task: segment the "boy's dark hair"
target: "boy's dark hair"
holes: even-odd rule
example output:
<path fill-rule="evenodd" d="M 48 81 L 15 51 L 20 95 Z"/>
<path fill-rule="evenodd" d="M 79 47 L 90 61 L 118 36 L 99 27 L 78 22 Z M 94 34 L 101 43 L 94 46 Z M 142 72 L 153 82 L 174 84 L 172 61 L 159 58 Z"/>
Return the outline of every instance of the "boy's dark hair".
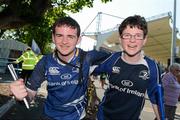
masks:
<path fill-rule="evenodd" d="M 63 17 L 61 18 L 60 18 L 53 24 L 52 29 L 52 33 L 55 34 L 55 28 L 58 27 L 65 25 L 74 29 L 77 29 L 77 36 L 79 37 L 81 32 L 80 27 L 80 26 L 77 22 L 77 21 L 70 17 Z"/>
<path fill-rule="evenodd" d="M 129 25 L 131 28 L 136 27 L 142 30 L 144 33 L 143 32 L 144 37 L 144 39 L 147 34 L 148 34 L 148 30 L 147 23 L 144 17 L 142 17 L 139 15 L 133 15 L 135 16 L 131 16 L 127 18 L 123 21 L 119 27 L 119 35 L 121 36 L 123 31 L 124 31 L 125 28 Z"/>

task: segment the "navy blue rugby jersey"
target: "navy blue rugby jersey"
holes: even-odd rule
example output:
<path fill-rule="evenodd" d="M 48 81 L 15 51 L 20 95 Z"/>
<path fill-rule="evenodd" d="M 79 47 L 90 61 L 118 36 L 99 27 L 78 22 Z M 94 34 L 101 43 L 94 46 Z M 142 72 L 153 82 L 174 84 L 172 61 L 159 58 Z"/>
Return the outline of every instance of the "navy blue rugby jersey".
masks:
<path fill-rule="evenodd" d="M 108 73 L 109 86 L 105 92 L 105 94 L 101 104 L 100 103 L 98 114 L 98 120 L 139 120 L 140 113 L 143 108 L 145 100 L 145 94 L 147 89 L 148 91 L 148 87 L 153 85 L 149 84 L 158 85 L 155 83 L 149 82 L 150 74 L 148 65 L 144 59 L 143 62 L 139 64 L 129 64 L 122 60 L 121 55 L 120 53 L 116 53 L 110 57 L 101 64 L 95 69 L 94 74 L 98 74 L 99 73 L 104 72 Z M 149 96 L 150 98 L 154 96 Z"/>
<path fill-rule="evenodd" d="M 103 52 L 98 52 L 94 50 L 86 53 L 83 63 L 82 72 L 83 70 L 83 79 L 81 84 L 80 85 L 78 81 L 79 77 L 79 68 L 67 65 L 61 64 L 60 65 L 54 56 L 53 58 L 53 54 L 45 55 L 39 62 L 36 66 L 28 83 L 27 87 L 32 90 L 36 91 L 44 80 L 47 80 L 47 88 L 48 94 L 47 98 L 45 102 L 44 110 L 44 114 L 49 117 L 56 120 L 79 120 L 86 104 L 86 97 L 85 95 L 87 87 L 87 82 L 89 74 L 89 70 L 91 65 L 94 65 L 104 59 L 109 55 Z M 77 48 L 76 53 L 69 63 L 79 67 L 80 64 L 80 58 L 82 50 Z"/>

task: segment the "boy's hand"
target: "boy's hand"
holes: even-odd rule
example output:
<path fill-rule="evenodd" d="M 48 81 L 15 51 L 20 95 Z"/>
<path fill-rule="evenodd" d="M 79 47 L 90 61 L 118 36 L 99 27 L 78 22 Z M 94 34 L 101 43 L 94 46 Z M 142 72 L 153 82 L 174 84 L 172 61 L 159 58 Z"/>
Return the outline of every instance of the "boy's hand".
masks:
<path fill-rule="evenodd" d="M 10 87 L 10 90 L 17 100 L 24 100 L 22 99 L 26 97 L 28 93 L 27 92 L 26 87 L 24 83 L 23 79 L 19 79 L 11 83 L 9 87 Z"/>

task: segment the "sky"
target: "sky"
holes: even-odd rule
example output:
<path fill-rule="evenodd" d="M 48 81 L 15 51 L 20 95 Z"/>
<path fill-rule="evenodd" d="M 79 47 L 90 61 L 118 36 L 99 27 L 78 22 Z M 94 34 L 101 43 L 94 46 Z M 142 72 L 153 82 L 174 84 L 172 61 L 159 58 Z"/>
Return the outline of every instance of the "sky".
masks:
<path fill-rule="evenodd" d="M 93 32 L 97 31 L 97 17 L 98 12 L 102 12 L 103 13 L 101 19 L 100 31 L 110 29 L 121 23 L 123 19 L 129 16 L 134 15 L 140 15 L 145 17 L 146 18 L 150 18 L 150 17 L 159 15 L 165 13 L 172 12 L 172 16 L 173 15 L 174 5 L 174 0 L 112 0 L 112 2 L 105 3 L 101 3 L 101 1 L 99 0 L 95 0 L 94 3 L 94 7 L 92 8 L 85 8 L 78 13 L 74 14 L 69 13 L 71 17 L 72 17 L 80 24 L 82 32 Z M 180 0 L 176 0 L 176 25 L 179 30 L 180 30 Z M 92 20 L 95 18 L 96 18 L 94 21 Z M 89 27 L 87 26 L 90 25 Z"/>

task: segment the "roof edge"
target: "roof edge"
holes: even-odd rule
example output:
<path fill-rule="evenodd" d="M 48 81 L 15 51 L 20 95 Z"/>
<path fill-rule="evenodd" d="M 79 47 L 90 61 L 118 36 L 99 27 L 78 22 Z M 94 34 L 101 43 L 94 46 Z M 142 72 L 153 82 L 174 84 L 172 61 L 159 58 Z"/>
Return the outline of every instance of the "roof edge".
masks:
<path fill-rule="evenodd" d="M 146 18 L 147 22 L 151 22 L 156 20 L 165 18 L 166 17 L 172 18 L 172 13 L 170 12 L 165 12 L 167 13 L 162 13 L 157 15 Z"/>

